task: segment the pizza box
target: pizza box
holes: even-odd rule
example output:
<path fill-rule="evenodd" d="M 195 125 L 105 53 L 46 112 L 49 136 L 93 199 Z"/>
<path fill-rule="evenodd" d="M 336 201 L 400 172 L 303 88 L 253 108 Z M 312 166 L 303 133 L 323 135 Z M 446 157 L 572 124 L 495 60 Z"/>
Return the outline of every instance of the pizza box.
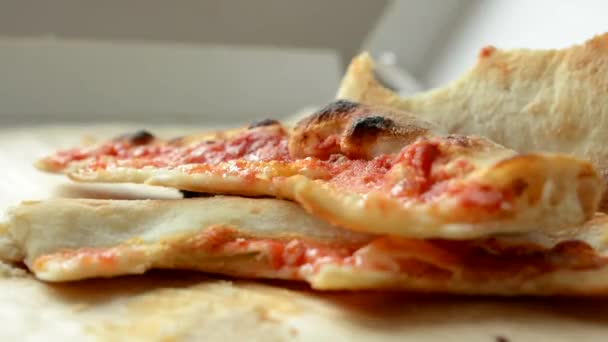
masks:
<path fill-rule="evenodd" d="M 257 118 L 283 118 L 300 109 L 329 102 L 336 93 L 342 73 L 342 63 L 336 51 L 329 49 L 280 48 L 276 47 L 160 42 L 86 40 L 80 39 L 60 39 L 52 37 L 22 38 L 0 37 L 0 94 L 2 101 L 0 108 L 0 126 L 39 123 L 78 122 L 82 123 L 127 121 L 152 123 L 211 124 L 237 124 Z"/>

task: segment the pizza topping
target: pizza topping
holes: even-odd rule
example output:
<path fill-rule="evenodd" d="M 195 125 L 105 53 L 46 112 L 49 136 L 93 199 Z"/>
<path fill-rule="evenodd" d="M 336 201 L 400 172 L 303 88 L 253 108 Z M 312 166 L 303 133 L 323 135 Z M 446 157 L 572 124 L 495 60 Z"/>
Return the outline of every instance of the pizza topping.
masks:
<path fill-rule="evenodd" d="M 434 139 L 422 138 L 406 146 L 396 155 L 381 155 L 370 160 L 349 158 L 340 154 L 334 154 L 325 160 L 314 158 L 291 159 L 287 146 L 287 136 L 279 126 L 245 130 L 228 139 L 212 141 L 207 140 L 182 146 L 163 144 L 132 145 L 125 141 L 107 143 L 91 153 L 79 154 L 77 150 L 57 154 L 54 158 L 62 161 L 84 159 L 91 155 L 95 156 L 87 165 L 88 170 L 108 169 L 115 166 L 141 168 L 146 166 L 178 168 L 190 174 L 203 173 L 239 176 L 245 183 L 260 179 L 272 181 L 274 177 L 287 177 L 299 174 L 312 179 L 321 179 L 336 187 L 357 193 L 377 191 L 405 201 L 430 202 L 447 194 L 458 198 L 463 207 L 482 209 L 489 211 L 508 210 L 515 196 L 489 185 L 463 183 L 459 181 L 476 168 L 465 160 L 452 157 L 454 148 L 464 148 L 467 142 L 455 136 Z M 333 145 L 333 136 L 319 146 Z"/>
<path fill-rule="evenodd" d="M 152 134 L 143 130 L 136 132 L 122 135 L 95 148 L 76 148 L 65 150 L 61 150 L 54 155 L 44 159 L 44 162 L 49 164 L 53 169 L 59 169 L 67 167 L 70 163 L 96 157 L 107 156 L 121 158 L 128 158 L 132 157 L 139 158 L 166 152 L 166 149 L 160 149 L 160 146 L 140 146 L 150 144 L 155 138 Z"/>
<path fill-rule="evenodd" d="M 288 159 L 287 144 L 287 140 L 284 136 L 262 131 L 248 131 L 226 141 L 220 141 L 209 144 L 199 144 L 190 149 L 186 149 L 178 152 L 175 158 L 166 160 L 167 165 L 173 165 L 197 163 L 206 163 L 215 164 L 232 160 L 241 159 L 250 161 L 267 160 L 283 160 Z"/>
<path fill-rule="evenodd" d="M 417 197 L 428 191 L 434 185 L 435 181 L 432 176 L 431 169 L 436 159 L 440 157 L 441 152 L 437 144 L 425 140 L 406 146 L 394 161 L 401 166 L 399 180 L 391 189 L 391 194 L 397 197 Z"/>
<path fill-rule="evenodd" d="M 109 269 L 115 268 L 120 260 L 120 253 L 121 247 L 107 248 L 90 248 L 80 248 L 76 250 L 68 250 L 38 257 L 34 262 L 32 267 L 37 270 L 44 270 L 49 262 L 59 260 L 68 263 L 79 263 L 84 267 L 89 267 L 93 265 Z"/>
<path fill-rule="evenodd" d="M 126 141 L 130 143 L 130 144 L 134 146 L 147 144 L 151 142 L 155 139 L 154 135 L 147 131 L 143 130 L 140 130 L 133 133 L 126 134 L 118 137 L 113 140 L 118 141 Z"/>
<path fill-rule="evenodd" d="M 493 46 L 486 46 L 480 50 L 479 57 L 482 58 L 486 58 L 492 55 L 496 50 L 497 49 Z"/>
<path fill-rule="evenodd" d="M 93 170 L 116 166 L 127 166 L 140 168 L 145 166 L 168 167 L 197 163 L 216 164 L 232 160 L 263 161 L 275 161 L 288 160 L 287 139 L 283 131 L 262 128 L 243 131 L 230 139 L 220 140 L 206 140 L 194 144 L 183 146 L 159 143 L 144 143 L 145 139 L 150 139 L 147 132 L 140 133 L 127 139 L 113 140 L 91 149 L 73 149 L 61 151 L 43 160 L 55 168 L 65 168 L 73 161 L 90 160 L 86 167 Z"/>
<path fill-rule="evenodd" d="M 49 168 L 60 170 L 69 166 L 69 164 L 75 162 L 84 160 L 91 157 L 85 150 L 79 148 L 74 148 L 72 149 L 62 150 L 51 156 L 42 160 Z"/>
<path fill-rule="evenodd" d="M 385 176 L 393 165 L 393 157 L 386 155 L 375 158 L 371 161 L 361 160 L 351 160 L 344 158 L 333 158 L 326 162 L 319 162 L 322 168 L 328 170 L 329 174 L 329 182 L 335 186 L 348 189 L 353 192 L 365 192 L 371 190 L 379 190 L 384 182 Z"/>
<path fill-rule="evenodd" d="M 608 261 L 587 244 L 581 241 L 565 241 L 552 248 L 545 248 L 534 245 L 521 246 L 515 249 L 501 247 L 490 240 L 457 241 L 443 240 L 422 240 L 391 237 L 380 237 L 368 242 L 334 245 L 329 245 L 297 238 L 278 239 L 241 236 L 236 230 L 220 226 L 206 230 L 197 236 L 185 239 L 165 242 L 167 258 L 174 260 L 176 256 L 195 257 L 198 251 L 213 258 L 253 254 L 259 268 L 243 270 L 247 272 L 264 274 L 287 279 L 304 279 L 320 271 L 324 265 L 346 266 L 358 269 L 442 279 L 458 276 L 477 281 L 492 280 L 522 276 L 531 276 L 565 269 L 578 270 L 591 270 L 606 266 Z M 132 245 L 126 244 L 111 248 L 84 248 L 45 255 L 35 260 L 34 269 L 44 270 L 48 262 L 68 263 L 73 266 L 76 261 L 86 267 L 96 266 L 110 272 L 121 264 L 121 258 L 138 252 Z"/>
<path fill-rule="evenodd" d="M 449 192 L 457 197 L 462 205 L 466 207 L 471 207 L 482 208 L 489 212 L 497 211 L 502 209 L 505 210 L 510 209 L 509 204 L 510 200 L 506 191 L 499 191 L 493 187 L 488 185 L 474 184 L 469 184 L 469 185 L 449 190 Z"/>

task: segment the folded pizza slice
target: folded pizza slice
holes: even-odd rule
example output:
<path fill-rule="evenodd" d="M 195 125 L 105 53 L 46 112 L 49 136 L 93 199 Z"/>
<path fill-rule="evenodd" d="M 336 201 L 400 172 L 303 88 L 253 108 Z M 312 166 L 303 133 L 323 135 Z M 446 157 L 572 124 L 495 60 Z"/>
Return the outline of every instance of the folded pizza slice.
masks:
<path fill-rule="evenodd" d="M 592 294 L 608 292 L 608 260 L 605 249 L 608 230 L 608 216 L 599 216 L 583 226 L 550 234 L 536 233 L 525 235 L 468 240 L 424 240 L 364 234 L 338 228 L 316 218 L 292 202 L 272 199 L 218 197 L 167 201 L 159 200 L 98 200 L 62 199 L 24 203 L 9 211 L 9 220 L 0 231 L 0 259 L 24 263 L 39 279 L 54 282 L 142 273 L 153 268 L 194 270 L 250 278 L 273 278 L 308 282 L 313 288 L 321 290 L 370 289 L 390 288 L 415 291 L 478 294 L 517 295 Z"/>
<path fill-rule="evenodd" d="M 129 182 L 159 185 L 197 192 L 250 196 L 268 196 L 296 201 L 309 212 L 341 227 L 362 232 L 398 235 L 406 237 L 463 239 L 505 232 L 524 232 L 541 228 L 554 229 L 583 223 L 595 213 L 603 185 L 598 175 L 589 162 L 555 154 L 518 154 L 481 137 L 448 135 L 441 134 L 430 124 L 410 115 L 385 108 L 367 106 L 339 100 L 302 121 L 292 130 L 270 120 L 255 123 L 248 128 L 163 140 L 143 132 L 109 141 L 97 146 L 60 151 L 38 162 L 38 166 L 43 170 L 68 173 L 73 180 L 91 182 Z"/>

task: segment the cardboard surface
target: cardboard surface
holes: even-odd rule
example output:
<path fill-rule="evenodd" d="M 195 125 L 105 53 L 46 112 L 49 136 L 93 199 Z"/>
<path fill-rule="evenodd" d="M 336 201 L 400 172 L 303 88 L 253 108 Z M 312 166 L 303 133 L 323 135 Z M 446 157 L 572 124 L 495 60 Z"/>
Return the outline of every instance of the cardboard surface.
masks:
<path fill-rule="evenodd" d="M 60 284 L 45 284 L 27 276 L 0 275 L 0 341 L 33 340 L 171 341 L 192 340 L 219 341 L 257 340 L 266 341 L 455 341 L 608 341 L 608 299 L 594 298 L 483 298 L 393 293 L 348 292 L 330 293 L 314 292 L 298 284 L 283 282 L 254 282 L 215 277 L 190 272 L 156 271 L 146 275 Z M 58 147 L 65 147 L 78 143 L 83 136 L 107 137 L 123 131 L 141 127 L 118 125 L 89 127 L 49 127 L 0 130 L 0 164 L 3 180 L 0 184 L 0 209 L 27 199 L 40 199 L 52 196 L 76 197 L 157 198 L 178 198 L 175 190 L 129 185 L 79 185 L 70 183 L 62 177 L 43 174 L 29 166 L 36 158 Z M 171 135 L 185 131 L 177 127 L 173 129 L 151 130 Z"/>

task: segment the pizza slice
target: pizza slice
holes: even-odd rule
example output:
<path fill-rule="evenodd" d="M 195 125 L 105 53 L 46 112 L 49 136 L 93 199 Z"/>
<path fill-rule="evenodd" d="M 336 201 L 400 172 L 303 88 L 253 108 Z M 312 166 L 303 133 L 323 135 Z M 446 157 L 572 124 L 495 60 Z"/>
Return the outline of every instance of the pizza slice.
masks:
<path fill-rule="evenodd" d="M 608 32 L 579 45 L 557 50 L 504 50 L 489 46 L 482 49 L 475 65 L 459 78 L 442 87 L 408 97 L 402 97 L 382 85 L 374 75 L 374 60 L 366 52 L 354 58 L 342 81 L 336 98 L 376 105 L 388 106 L 417 114 L 437 124 L 451 133 L 464 134 L 478 134 L 523 153 L 542 151 L 564 153 L 590 160 L 602 175 L 608 181 L 608 148 L 605 143 L 608 138 L 608 75 L 605 71 L 608 64 Z M 608 196 L 604 195 L 602 210 L 608 210 Z"/>
<path fill-rule="evenodd" d="M 339 100 L 299 123 L 292 131 L 275 121 L 266 120 L 241 129 L 163 140 L 146 133 L 124 136 L 97 146 L 60 151 L 37 162 L 42 170 L 68 173 L 71 179 L 86 182 L 126 182 L 151 184 L 198 192 L 250 196 L 268 196 L 296 201 L 309 212 L 339 226 L 357 231 L 410 237 L 463 239 L 503 232 L 526 232 L 540 227 L 555 229 L 582 223 L 594 215 L 602 188 L 602 182 L 590 163 L 566 156 L 549 154 L 520 154 L 480 137 L 441 134 L 430 124 L 412 116 L 384 108 L 371 107 Z"/>
<path fill-rule="evenodd" d="M 143 273 L 153 268 L 194 270 L 250 278 L 273 278 L 308 282 L 313 288 L 323 290 L 368 289 L 390 288 L 417 291 L 474 294 L 529 295 L 582 294 L 606 293 L 608 289 L 608 274 L 606 250 L 608 216 L 598 216 L 583 226 L 548 234 L 537 232 L 533 234 L 459 241 L 438 239 L 424 240 L 366 234 L 338 228 L 310 215 L 295 203 L 273 199 L 256 199 L 218 196 L 206 198 L 165 201 L 161 200 L 103 200 L 57 199 L 40 202 L 27 202 L 9 211 L 9 219 L 0 235 L 0 258 L 14 262 L 23 262 L 39 279 L 55 282 Z"/>

